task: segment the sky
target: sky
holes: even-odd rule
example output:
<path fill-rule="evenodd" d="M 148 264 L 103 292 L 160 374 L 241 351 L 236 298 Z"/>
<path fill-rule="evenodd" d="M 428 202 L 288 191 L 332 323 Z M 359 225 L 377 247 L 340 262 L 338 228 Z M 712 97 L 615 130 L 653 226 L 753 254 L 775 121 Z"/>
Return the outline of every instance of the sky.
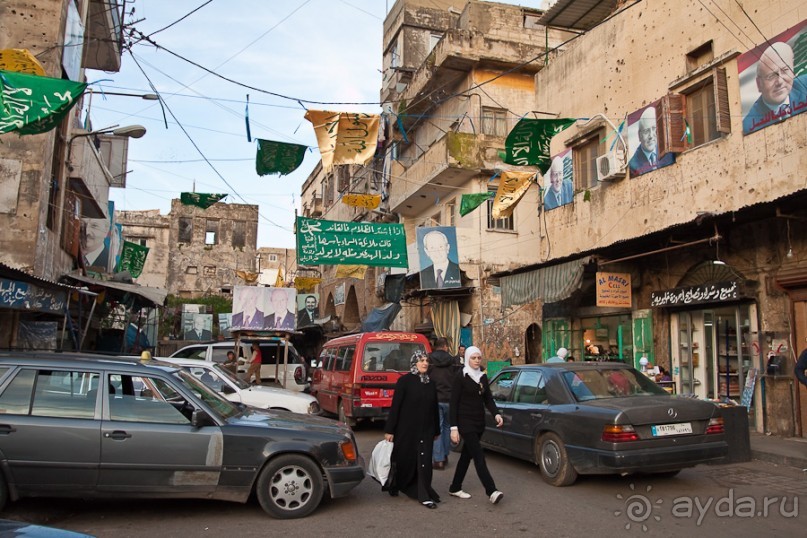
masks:
<path fill-rule="evenodd" d="M 295 210 L 300 210 L 300 188 L 320 158 L 312 125 L 303 117 L 307 109 L 380 113 L 383 20 L 395 1 L 389 0 L 128 0 L 124 21 L 134 31 L 130 51 L 124 52 L 119 73 L 85 72 L 94 94 L 88 104 L 93 129 L 138 124 L 147 127 L 146 136 L 129 141 L 127 187 L 110 189 L 110 198 L 118 210 L 160 210 L 163 215 L 170 211 L 171 200 L 179 198 L 181 192 L 226 193 L 225 203 L 255 204 L 259 206 L 258 247 L 295 248 L 293 226 Z M 255 170 L 256 138 L 307 145 L 309 149 L 301 166 L 288 176 L 258 176 Z M 157 101 L 147 101 L 135 96 L 108 95 L 104 93 L 155 94 L 152 84 L 164 101 L 164 112 Z M 241 84 L 262 90 L 250 89 L 210 74 L 177 56 L 182 57 Z M 523 0 L 510 3 L 538 9 L 543 0 Z M 245 116 L 247 94 L 252 142 L 247 139 Z M 304 101 L 314 101 L 344 104 L 313 104 Z M 158 46 L 136 36 L 145 35 Z"/>

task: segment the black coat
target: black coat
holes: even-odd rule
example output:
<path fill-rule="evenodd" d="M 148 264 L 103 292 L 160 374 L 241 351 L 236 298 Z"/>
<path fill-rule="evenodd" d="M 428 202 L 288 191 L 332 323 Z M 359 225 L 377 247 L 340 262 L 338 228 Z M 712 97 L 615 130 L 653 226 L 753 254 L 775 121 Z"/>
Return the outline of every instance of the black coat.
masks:
<path fill-rule="evenodd" d="M 451 427 L 457 427 L 461 436 L 467 433 L 476 433 L 481 435 L 484 431 L 485 425 L 485 407 L 494 416 L 498 413 L 498 409 L 492 397 L 489 387 L 487 376 L 483 374 L 478 384 L 466 374 L 459 374 L 455 379 L 452 389 L 449 416 Z"/>
<path fill-rule="evenodd" d="M 433 439 L 440 433 L 436 390 L 434 382 L 422 383 L 419 376 L 409 373 L 401 377 L 396 384 L 389 416 L 385 425 L 385 433 L 394 434 L 391 460 L 395 465 L 395 482 L 398 490 L 409 493 L 408 489 L 417 482 L 419 453 L 423 452 L 421 461 L 428 462 L 428 469 L 423 467 L 427 484 L 431 484 Z"/>
<path fill-rule="evenodd" d="M 438 401 L 442 403 L 449 403 L 453 384 L 456 377 L 461 368 L 457 363 L 455 357 L 443 350 L 435 350 L 430 355 L 430 359 L 431 367 L 429 371 L 429 375 L 432 382 L 436 385 Z"/>

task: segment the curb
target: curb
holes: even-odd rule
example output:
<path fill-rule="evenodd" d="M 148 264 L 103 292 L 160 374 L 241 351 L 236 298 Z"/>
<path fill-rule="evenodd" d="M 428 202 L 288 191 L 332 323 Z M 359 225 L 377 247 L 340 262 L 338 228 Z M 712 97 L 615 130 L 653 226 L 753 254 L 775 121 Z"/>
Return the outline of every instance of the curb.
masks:
<path fill-rule="evenodd" d="M 751 453 L 753 459 L 775 464 L 793 467 L 802 470 L 807 469 L 807 458 L 789 456 L 771 453 L 752 449 Z"/>

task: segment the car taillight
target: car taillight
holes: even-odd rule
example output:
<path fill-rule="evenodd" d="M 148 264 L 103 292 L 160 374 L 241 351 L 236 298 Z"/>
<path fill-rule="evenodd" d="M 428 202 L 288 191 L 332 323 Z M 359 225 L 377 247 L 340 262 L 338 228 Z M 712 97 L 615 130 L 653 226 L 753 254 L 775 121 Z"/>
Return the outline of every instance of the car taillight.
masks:
<path fill-rule="evenodd" d="M 356 461 L 357 457 L 355 445 L 350 441 L 343 441 L 340 446 L 343 454 L 346 460 L 350 462 Z"/>
<path fill-rule="evenodd" d="M 302 367 L 296 367 L 294 373 L 294 378 L 295 382 L 299 384 L 303 384 L 304 380 L 303 377 L 303 371 Z"/>
<path fill-rule="evenodd" d="M 632 425 L 607 425 L 603 428 L 602 441 L 612 443 L 640 440 Z"/>
<path fill-rule="evenodd" d="M 710 419 L 705 432 L 707 434 L 712 434 L 725 433 L 724 426 L 724 421 L 722 417 L 719 417 Z"/>

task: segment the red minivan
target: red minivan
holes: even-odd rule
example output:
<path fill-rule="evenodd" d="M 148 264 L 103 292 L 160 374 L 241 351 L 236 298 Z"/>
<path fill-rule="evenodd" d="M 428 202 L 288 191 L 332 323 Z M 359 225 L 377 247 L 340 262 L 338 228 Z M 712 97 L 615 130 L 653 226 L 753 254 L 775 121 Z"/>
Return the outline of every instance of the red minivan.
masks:
<path fill-rule="evenodd" d="M 385 420 L 391 406 L 395 383 L 404 374 L 410 371 L 410 360 L 415 351 L 431 352 L 429 343 L 423 334 L 385 331 L 354 334 L 330 340 L 323 347 L 316 367 L 312 375 L 310 391 L 317 399 L 322 410 L 338 416 L 340 420 L 353 426 L 360 420 Z"/>

